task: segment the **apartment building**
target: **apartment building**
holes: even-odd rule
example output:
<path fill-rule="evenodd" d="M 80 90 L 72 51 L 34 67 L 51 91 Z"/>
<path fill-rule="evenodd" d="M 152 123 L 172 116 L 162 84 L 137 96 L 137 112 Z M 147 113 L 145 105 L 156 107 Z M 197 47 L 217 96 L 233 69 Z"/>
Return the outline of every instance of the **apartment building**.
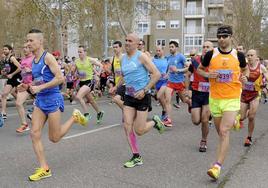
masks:
<path fill-rule="evenodd" d="M 217 40 L 216 35 L 217 28 L 224 23 L 226 18 L 232 17 L 232 12 L 229 8 L 229 0 L 173 0 L 167 1 L 163 0 L 159 0 L 157 5 L 153 8 L 146 7 L 147 10 L 150 10 L 146 21 L 136 22 L 141 25 L 138 26 L 139 30 L 136 30 L 139 34 L 141 38 L 145 38 L 148 42 L 147 47 L 150 51 L 153 51 L 155 46 L 160 44 L 167 47 L 170 40 L 176 40 L 180 45 L 180 50 L 183 54 L 188 55 L 192 49 L 196 49 L 200 54 L 202 50 L 202 43 L 206 40 L 210 40 L 216 45 Z M 146 29 L 144 30 L 144 25 L 141 24 L 146 23 Z M 166 48 L 164 52 L 168 53 L 168 48 Z M 142 6 L 141 2 L 138 6 Z M 145 31 L 147 32 L 140 32 L 138 31 Z"/>

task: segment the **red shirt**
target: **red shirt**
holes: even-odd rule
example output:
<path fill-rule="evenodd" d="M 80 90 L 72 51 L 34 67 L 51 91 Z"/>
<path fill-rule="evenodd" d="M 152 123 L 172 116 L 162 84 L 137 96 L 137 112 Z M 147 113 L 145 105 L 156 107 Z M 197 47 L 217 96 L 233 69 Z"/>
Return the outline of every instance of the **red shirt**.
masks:
<path fill-rule="evenodd" d="M 197 69 L 199 65 L 201 62 L 201 56 L 197 56 L 191 60 L 191 64 L 189 68 L 189 71 L 193 73 L 193 77 L 194 77 L 192 84 L 192 89 L 196 91 L 205 92 L 209 92 L 209 83 L 208 79 L 203 77 L 197 73 Z M 208 71 L 208 69 L 205 70 Z"/>

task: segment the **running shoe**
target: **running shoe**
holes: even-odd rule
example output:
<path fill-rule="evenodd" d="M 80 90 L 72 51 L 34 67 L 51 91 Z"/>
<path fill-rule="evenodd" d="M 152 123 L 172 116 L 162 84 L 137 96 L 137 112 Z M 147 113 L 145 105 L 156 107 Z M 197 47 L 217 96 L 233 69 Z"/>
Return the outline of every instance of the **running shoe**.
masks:
<path fill-rule="evenodd" d="M 28 177 L 30 181 L 37 181 L 42 179 L 47 178 L 52 176 L 51 170 L 50 169 L 46 170 L 43 168 L 36 168 L 35 173 Z"/>
<path fill-rule="evenodd" d="M 104 113 L 105 112 L 101 111 L 97 114 L 97 124 L 100 124 L 102 120 Z"/>
<path fill-rule="evenodd" d="M 210 168 L 207 172 L 208 175 L 215 180 L 217 180 L 219 178 L 220 172 L 220 168 L 214 165 L 214 166 Z"/>
<path fill-rule="evenodd" d="M 159 117 L 160 116 L 154 115 L 153 118 L 152 118 L 155 123 L 154 128 L 156 128 L 159 132 L 161 135 L 165 130 L 165 128 L 163 123 Z"/>
<path fill-rule="evenodd" d="M 209 128 L 213 128 L 213 124 L 211 120 L 209 120 Z"/>
<path fill-rule="evenodd" d="M 87 126 L 88 120 L 78 109 L 74 109 L 72 116 L 74 117 L 76 123 L 78 123 L 82 125 L 83 126 Z"/>
<path fill-rule="evenodd" d="M 23 133 L 30 130 L 30 128 L 27 124 L 22 124 L 18 129 L 17 127 L 16 132 L 19 133 Z"/>
<path fill-rule="evenodd" d="M 233 128 L 235 131 L 239 131 L 240 129 L 240 115 L 239 113 L 236 117 L 235 122 Z"/>
<path fill-rule="evenodd" d="M 181 107 L 179 104 L 174 103 L 173 106 L 178 109 Z"/>
<path fill-rule="evenodd" d="M 252 144 L 252 140 L 247 137 L 245 140 L 244 145 L 246 147 L 250 147 Z"/>
<path fill-rule="evenodd" d="M 173 127 L 172 122 L 170 118 L 165 118 L 163 122 L 164 124 L 164 126 L 168 127 L 172 127 L 172 125 Z"/>
<path fill-rule="evenodd" d="M 3 127 L 4 123 L 4 120 L 1 114 L 0 115 L 0 127 Z"/>
<path fill-rule="evenodd" d="M 240 121 L 240 129 L 244 128 L 244 126 L 243 121 Z"/>
<path fill-rule="evenodd" d="M 32 113 L 27 113 L 27 118 L 30 120 L 32 120 Z"/>
<path fill-rule="evenodd" d="M 130 160 L 125 163 L 124 166 L 126 168 L 132 168 L 138 165 L 138 166 L 143 164 L 143 161 L 141 156 L 137 157 L 135 157 L 133 156 Z"/>
<path fill-rule="evenodd" d="M 206 141 L 202 140 L 200 142 L 199 152 L 206 152 L 207 148 Z"/>
<path fill-rule="evenodd" d="M 7 114 L 2 113 L 2 117 L 5 121 L 7 118 Z"/>

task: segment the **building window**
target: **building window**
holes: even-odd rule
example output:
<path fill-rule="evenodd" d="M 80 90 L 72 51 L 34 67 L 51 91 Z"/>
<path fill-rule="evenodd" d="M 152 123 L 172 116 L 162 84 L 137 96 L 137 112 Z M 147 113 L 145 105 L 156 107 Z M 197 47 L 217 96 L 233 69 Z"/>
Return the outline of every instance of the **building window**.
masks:
<path fill-rule="evenodd" d="M 139 1 L 138 3 L 137 1 L 137 6 L 136 7 L 138 11 L 139 11 L 144 15 L 148 15 L 149 13 L 149 3 L 147 2 L 143 2 Z"/>
<path fill-rule="evenodd" d="M 166 10 L 167 8 L 167 4 L 165 0 L 164 2 L 160 2 L 156 5 L 156 9 L 159 10 Z"/>
<path fill-rule="evenodd" d="M 159 29 L 165 29 L 166 27 L 166 22 L 164 21 L 157 21 L 156 24 L 156 28 Z"/>
<path fill-rule="evenodd" d="M 201 36 L 186 36 L 185 39 L 185 48 L 184 52 L 185 54 L 189 54 L 192 49 L 195 49 L 199 52 L 197 53 L 201 53 L 202 51 L 202 47 L 203 37 Z"/>
<path fill-rule="evenodd" d="M 144 33 L 148 32 L 149 25 L 148 22 L 139 22 L 138 25 L 138 33 Z"/>
<path fill-rule="evenodd" d="M 179 10 L 180 8 L 180 1 L 178 0 L 171 0 L 170 3 L 170 9 L 173 10 Z"/>
<path fill-rule="evenodd" d="M 156 45 L 160 45 L 165 47 L 166 45 L 166 40 L 164 39 L 157 39 L 156 41 Z"/>
<path fill-rule="evenodd" d="M 170 23 L 170 28 L 172 29 L 176 29 L 180 27 L 179 23 L 180 25 L 180 21 L 178 20 L 171 20 Z"/>

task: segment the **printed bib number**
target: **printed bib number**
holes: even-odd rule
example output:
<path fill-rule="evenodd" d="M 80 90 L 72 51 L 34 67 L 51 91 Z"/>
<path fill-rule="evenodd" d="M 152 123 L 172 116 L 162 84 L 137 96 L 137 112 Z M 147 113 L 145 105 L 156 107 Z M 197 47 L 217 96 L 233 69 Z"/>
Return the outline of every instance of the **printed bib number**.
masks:
<path fill-rule="evenodd" d="M 232 82 L 232 74 L 233 74 L 232 70 L 220 70 L 218 71 L 219 75 L 217 79 L 217 82 L 226 83 Z"/>
<path fill-rule="evenodd" d="M 244 85 L 244 90 L 250 91 L 254 91 L 255 89 L 254 82 L 246 82 Z"/>
<path fill-rule="evenodd" d="M 85 79 L 86 77 L 86 72 L 79 71 L 78 74 L 80 79 Z"/>
<path fill-rule="evenodd" d="M 22 76 L 23 83 L 31 83 L 32 79 L 32 72 L 30 72 L 22 71 L 21 74 L 21 78 Z"/>
<path fill-rule="evenodd" d="M 175 72 L 176 68 L 176 66 L 172 65 L 169 67 L 169 69 L 171 72 Z"/>
<path fill-rule="evenodd" d="M 129 87 L 126 87 L 126 94 L 130 96 L 134 96 L 135 94 L 135 88 L 131 86 L 127 86 Z"/>
<path fill-rule="evenodd" d="M 5 64 L 4 68 L 4 72 L 7 73 L 9 73 L 11 70 L 11 68 L 9 64 Z"/>
<path fill-rule="evenodd" d="M 119 76 L 123 75 L 122 74 L 121 70 L 115 70 L 115 75 Z"/>
<path fill-rule="evenodd" d="M 209 92 L 209 88 L 210 86 L 209 82 L 199 82 L 198 87 L 198 91 L 203 92 Z"/>
<path fill-rule="evenodd" d="M 34 86 L 38 86 L 44 84 L 45 83 L 42 76 L 36 78 L 34 78 L 33 83 Z"/>
<path fill-rule="evenodd" d="M 161 78 L 162 80 L 167 78 L 167 74 L 166 73 L 162 73 L 161 76 L 160 80 Z"/>

